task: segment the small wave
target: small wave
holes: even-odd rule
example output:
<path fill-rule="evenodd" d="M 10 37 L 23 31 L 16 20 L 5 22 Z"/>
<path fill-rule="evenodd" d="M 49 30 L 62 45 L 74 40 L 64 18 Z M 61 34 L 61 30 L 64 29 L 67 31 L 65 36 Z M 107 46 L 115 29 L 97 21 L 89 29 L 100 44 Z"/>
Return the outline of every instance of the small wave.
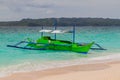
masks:
<path fill-rule="evenodd" d="M 120 53 L 114 53 L 116 54 L 112 53 L 113 54 L 109 55 L 99 57 L 91 58 L 91 60 L 111 60 L 109 61 L 116 60 L 120 60 Z"/>
<path fill-rule="evenodd" d="M 8 67 L 2 68 L 0 68 L 0 77 L 4 77 L 15 73 L 24 72 L 36 71 L 40 70 L 38 71 L 42 70 L 55 68 L 69 66 L 76 65 L 85 64 L 89 64 L 96 63 L 101 62 L 99 63 L 107 61 L 120 60 L 120 54 L 113 54 L 111 55 L 103 56 L 99 57 L 89 58 L 76 59 L 72 60 L 58 61 L 46 62 L 42 63 L 36 62 L 25 62 L 21 64 L 13 65 Z"/>

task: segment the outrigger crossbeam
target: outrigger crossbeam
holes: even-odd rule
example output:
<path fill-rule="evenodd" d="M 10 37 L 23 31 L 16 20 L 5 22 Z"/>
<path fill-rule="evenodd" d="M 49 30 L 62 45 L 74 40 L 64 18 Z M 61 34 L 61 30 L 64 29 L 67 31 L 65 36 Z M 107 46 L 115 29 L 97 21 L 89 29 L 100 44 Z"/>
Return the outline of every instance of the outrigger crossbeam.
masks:
<path fill-rule="evenodd" d="M 24 49 L 35 50 L 46 50 L 46 47 L 51 44 L 36 43 L 34 42 L 22 41 L 14 45 L 7 45 L 7 47 L 11 47 Z M 27 46 L 18 46 L 24 43 L 29 44 L 33 44 L 44 45 L 44 47 L 42 48 L 31 48 Z M 97 46 L 93 48 L 94 47 L 89 48 L 92 50 L 107 50 L 103 48 L 99 45 L 100 44 L 94 43 L 93 45 Z M 90 43 L 88 43 L 79 43 L 79 45 L 86 45 Z M 67 44 L 67 45 L 66 44 L 64 45 L 59 44 L 60 47 L 61 46 L 70 46 L 72 46 Z M 55 46 L 59 46 L 57 45 L 53 45 Z"/>

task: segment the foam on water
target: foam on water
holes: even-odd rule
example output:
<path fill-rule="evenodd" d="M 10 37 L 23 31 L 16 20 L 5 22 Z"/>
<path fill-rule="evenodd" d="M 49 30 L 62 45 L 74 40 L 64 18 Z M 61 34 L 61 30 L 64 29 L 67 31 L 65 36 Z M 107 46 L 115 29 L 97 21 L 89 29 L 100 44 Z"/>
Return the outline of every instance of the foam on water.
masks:
<path fill-rule="evenodd" d="M 25 62 L 21 64 L 15 65 L 10 66 L 3 68 L 0 69 L 0 77 L 4 77 L 15 73 L 24 72 L 37 71 L 49 69 L 57 68 L 76 65 L 90 64 L 101 63 L 115 61 L 119 61 L 120 59 L 120 54 L 114 55 L 116 54 L 112 54 L 112 55 L 103 56 L 99 57 L 87 58 L 77 59 L 71 60 L 59 61 L 47 62 L 43 63 L 29 62 Z"/>

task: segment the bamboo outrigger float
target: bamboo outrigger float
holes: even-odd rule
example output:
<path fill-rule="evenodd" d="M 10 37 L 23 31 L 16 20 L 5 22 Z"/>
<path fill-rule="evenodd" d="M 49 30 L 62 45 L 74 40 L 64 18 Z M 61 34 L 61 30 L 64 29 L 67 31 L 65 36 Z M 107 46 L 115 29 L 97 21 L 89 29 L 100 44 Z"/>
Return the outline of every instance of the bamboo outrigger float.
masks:
<path fill-rule="evenodd" d="M 38 31 L 41 33 L 41 38 L 37 39 L 34 43 L 30 38 L 26 39 L 28 40 L 22 41 L 14 45 L 7 45 L 7 47 L 11 47 L 24 49 L 35 50 L 54 50 L 71 51 L 80 53 L 84 53 L 87 54 L 90 49 L 97 50 L 106 50 L 100 46 L 101 45 L 96 44 L 93 42 L 84 44 L 82 43 L 75 43 L 75 26 L 74 26 L 72 31 L 67 30 L 65 31 L 61 30 L 57 30 L 55 26 L 55 29 L 53 30 L 47 30 L 43 29 L 43 28 L 42 26 L 42 30 Z M 56 34 L 60 34 L 59 33 L 63 34 L 66 33 L 72 33 L 73 37 L 72 35 L 73 41 L 57 40 L 56 38 Z M 46 36 L 42 35 L 46 32 L 49 33 L 53 33 L 54 35 L 54 39 L 50 39 L 52 38 L 50 36 Z M 97 45 L 98 48 L 92 48 L 92 45 L 95 45 L 93 44 Z M 21 46 L 21 44 L 26 44 L 23 46 Z"/>

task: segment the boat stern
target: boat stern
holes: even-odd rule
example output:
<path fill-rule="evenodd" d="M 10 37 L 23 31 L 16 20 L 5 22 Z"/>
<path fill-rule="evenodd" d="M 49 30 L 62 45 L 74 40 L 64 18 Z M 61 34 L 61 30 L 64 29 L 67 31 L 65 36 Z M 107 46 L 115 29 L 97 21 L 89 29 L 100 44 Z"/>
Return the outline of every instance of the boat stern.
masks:
<path fill-rule="evenodd" d="M 92 43 L 84 44 L 81 45 L 77 44 L 73 44 L 72 47 L 72 51 L 75 52 L 87 54 L 91 47 L 94 43 L 93 41 Z"/>

